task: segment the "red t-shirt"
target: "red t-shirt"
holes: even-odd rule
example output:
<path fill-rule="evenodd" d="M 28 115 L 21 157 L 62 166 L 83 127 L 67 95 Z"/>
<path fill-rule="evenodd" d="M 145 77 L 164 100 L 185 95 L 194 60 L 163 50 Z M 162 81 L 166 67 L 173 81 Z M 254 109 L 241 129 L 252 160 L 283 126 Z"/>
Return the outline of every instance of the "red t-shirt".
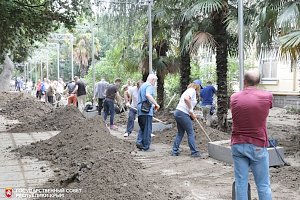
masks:
<path fill-rule="evenodd" d="M 268 147 L 268 139 L 266 125 L 266 120 L 269 113 L 269 109 L 272 108 L 272 104 L 273 96 L 270 92 L 259 90 L 255 87 L 248 87 L 241 91 L 236 93 L 231 96 L 230 101 L 233 123 L 232 127 L 232 131 L 231 144 L 253 144 L 257 146 L 264 147 Z"/>

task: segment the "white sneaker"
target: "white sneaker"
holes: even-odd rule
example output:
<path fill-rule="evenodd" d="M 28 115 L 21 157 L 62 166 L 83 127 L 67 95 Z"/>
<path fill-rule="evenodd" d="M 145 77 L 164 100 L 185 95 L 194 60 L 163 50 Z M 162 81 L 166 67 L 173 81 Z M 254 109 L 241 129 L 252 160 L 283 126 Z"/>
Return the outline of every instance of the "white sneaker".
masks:
<path fill-rule="evenodd" d="M 124 137 L 128 137 L 129 135 L 126 131 L 124 134 Z"/>
<path fill-rule="evenodd" d="M 154 137 L 155 135 L 156 134 L 152 134 L 151 132 L 151 137 Z"/>

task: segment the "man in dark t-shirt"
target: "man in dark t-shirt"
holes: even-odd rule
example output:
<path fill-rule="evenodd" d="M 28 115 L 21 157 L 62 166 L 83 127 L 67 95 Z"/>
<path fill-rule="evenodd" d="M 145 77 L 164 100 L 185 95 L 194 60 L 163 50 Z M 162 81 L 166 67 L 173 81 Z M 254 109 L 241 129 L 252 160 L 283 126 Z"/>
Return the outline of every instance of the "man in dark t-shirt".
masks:
<path fill-rule="evenodd" d="M 78 105 L 78 109 L 82 112 L 83 112 L 86 102 L 86 86 L 84 82 L 80 79 L 78 79 L 80 78 L 76 76 L 74 77 L 75 83 L 75 88 L 73 92 L 73 94 L 76 94 L 77 96 Z"/>
<path fill-rule="evenodd" d="M 114 118 L 115 108 L 114 103 L 116 98 L 120 98 L 119 92 L 118 92 L 120 84 L 121 84 L 121 79 L 116 79 L 115 82 L 115 84 L 109 84 L 106 90 L 106 95 L 103 106 L 104 108 L 104 121 L 106 121 L 108 115 L 110 114 L 110 129 L 116 130 L 117 128 L 118 127 L 114 125 Z"/>

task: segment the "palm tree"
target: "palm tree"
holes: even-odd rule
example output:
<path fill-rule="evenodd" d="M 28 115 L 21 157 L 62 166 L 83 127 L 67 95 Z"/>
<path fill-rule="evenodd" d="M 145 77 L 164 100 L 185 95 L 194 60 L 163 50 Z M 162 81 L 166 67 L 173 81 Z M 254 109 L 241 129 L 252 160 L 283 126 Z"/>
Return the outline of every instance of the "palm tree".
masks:
<path fill-rule="evenodd" d="M 200 0 L 191 6 L 185 13 L 184 18 L 191 20 L 197 18 L 199 21 L 196 28 L 194 26 L 194 34 L 192 34 L 194 37 L 189 38 L 190 42 L 188 48 L 193 49 L 202 45 L 210 47 L 215 50 L 216 56 L 217 85 L 218 85 L 217 99 L 218 107 L 217 111 L 218 121 L 218 129 L 225 131 L 227 130 L 228 97 L 227 90 L 227 74 L 228 66 L 227 62 L 228 54 L 228 45 L 229 36 L 227 30 L 228 4 L 228 0 Z"/>
<path fill-rule="evenodd" d="M 87 41 L 87 37 L 83 36 L 85 37 L 80 38 L 77 43 L 75 48 L 74 49 L 74 59 L 75 63 L 79 64 L 80 72 L 80 76 L 83 77 L 85 77 L 84 76 L 88 70 L 88 62 L 90 58 L 89 48 L 90 50 L 90 48 L 88 44 L 90 43 Z"/>
<path fill-rule="evenodd" d="M 92 54 L 92 41 L 91 34 L 87 33 L 89 34 L 84 34 L 80 36 L 75 44 L 74 53 L 74 60 L 79 66 L 80 72 L 80 76 L 83 77 L 86 75 L 89 69 L 90 64 L 91 66 Z M 94 53 L 95 58 L 97 58 L 100 51 L 100 44 L 98 38 L 97 39 L 95 36 L 94 41 L 95 55 Z"/>

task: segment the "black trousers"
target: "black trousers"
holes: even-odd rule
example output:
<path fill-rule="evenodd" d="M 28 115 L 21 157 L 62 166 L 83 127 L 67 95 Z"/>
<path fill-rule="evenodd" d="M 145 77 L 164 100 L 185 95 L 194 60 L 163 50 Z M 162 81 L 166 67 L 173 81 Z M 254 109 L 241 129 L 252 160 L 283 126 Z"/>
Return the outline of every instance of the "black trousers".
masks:
<path fill-rule="evenodd" d="M 98 112 L 100 116 L 101 114 L 101 110 L 102 112 L 103 106 L 104 98 L 98 98 Z"/>

